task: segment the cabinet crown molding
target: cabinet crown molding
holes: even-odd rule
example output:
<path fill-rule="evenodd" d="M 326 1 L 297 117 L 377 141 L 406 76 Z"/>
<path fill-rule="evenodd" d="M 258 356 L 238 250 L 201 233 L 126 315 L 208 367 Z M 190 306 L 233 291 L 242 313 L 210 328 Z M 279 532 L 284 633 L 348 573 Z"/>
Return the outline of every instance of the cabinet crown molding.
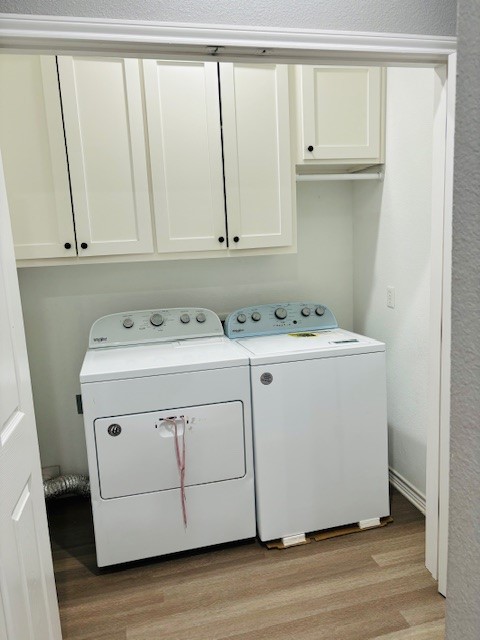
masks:
<path fill-rule="evenodd" d="M 274 28 L 234 25 L 213 25 L 88 18 L 2 14 L 0 18 L 0 37 L 4 49 L 33 51 L 47 53 L 61 53 L 84 52 L 155 58 L 166 55 L 174 57 L 198 57 L 204 59 L 213 56 L 218 60 L 254 59 L 267 58 L 277 62 L 342 61 L 355 59 L 355 63 L 364 64 L 379 61 L 385 64 L 394 62 L 433 64 L 445 62 L 448 56 L 456 52 L 456 41 L 455 37 L 362 32 L 328 31 L 302 29 Z"/>

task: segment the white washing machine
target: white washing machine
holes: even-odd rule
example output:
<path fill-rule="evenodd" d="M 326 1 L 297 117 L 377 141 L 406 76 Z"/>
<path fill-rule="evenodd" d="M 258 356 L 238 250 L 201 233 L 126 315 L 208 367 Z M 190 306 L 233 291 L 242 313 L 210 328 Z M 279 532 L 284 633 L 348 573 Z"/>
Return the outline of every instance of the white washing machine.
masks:
<path fill-rule="evenodd" d="M 244 348 L 250 358 L 252 399 L 257 521 L 258 534 L 263 541 L 282 538 L 285 545 L 298 543 L 304 539 L 305 533 L 356 523 L 363 527 L 377 525 L 380 518 L 389 514 L 385 348 L 381 342 L 340 329 L 332 312 L 323 305 L 312 303 L 288 303 L 244 308 L 230 314 L 225 323 L 226 334 Z"/>
<path fill-rule="evenodd" d="M 98 319 L 91 328 L 89 346 L 80 375 L 98 565 L 104 566 L 252 537 L 256 534 L 255 517 L 249 366 L 246 351 L 226 338 L 218 316 L 208 309 L 166 309 L 114 314 Z"/>

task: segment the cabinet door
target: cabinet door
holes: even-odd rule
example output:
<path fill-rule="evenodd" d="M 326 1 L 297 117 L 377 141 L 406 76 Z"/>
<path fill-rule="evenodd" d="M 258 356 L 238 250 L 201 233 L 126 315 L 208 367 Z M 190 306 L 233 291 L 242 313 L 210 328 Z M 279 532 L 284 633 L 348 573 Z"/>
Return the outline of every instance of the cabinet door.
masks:
<path fill-rule="evenodd" d="M 304 160 L 315 160 L 370 159 L 378 161 L 381 154 L 382 69 L 377 67 L 332 67 L 302 66 L 300 70 L 301 84 L 302 151 L 301 156 Z M 314 147 L 311 152 L 308 147 Z"/>
<path fill-rule="evenodd" d="M 0 142 L 17 259 L 50 258 L 76 256 L 74 231 L 57 72 L 55 56 L 1 55 L 0 60 Z"/>
<path fill-rule="evenodd" d="M 225 211 L 217 63 L 144 60 L 143 64 L 150 158 L 157 241 L 158 250 L 168 252 L 224 249 L 226 245 Z"/>
<path fill-rule="evenodd" d="M 89 256 L 140 253 L 148 253 L 153 251 L 151 214 L 146 159 L 146 150 L 139 60 L 130 59 L 75 56 L 58 58 L 61 89 L 79 256 Z"/>
<path fill-rule="evenodd" d="M 287 66 L 270 64 L 240 64 L 221 63 L 220 68 L 225 180 L 229 244 L 229 249 L 243 249 L 284 246 L 292 244 L 293 206 L 292 194 L 293 164 L 291 160 L 290 141 L 288 75 Z"/>

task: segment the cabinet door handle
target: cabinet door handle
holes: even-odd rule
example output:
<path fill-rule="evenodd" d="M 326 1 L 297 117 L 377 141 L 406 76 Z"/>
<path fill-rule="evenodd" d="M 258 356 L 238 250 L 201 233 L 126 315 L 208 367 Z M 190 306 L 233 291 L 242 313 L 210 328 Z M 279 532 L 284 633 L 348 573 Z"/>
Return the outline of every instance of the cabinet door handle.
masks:
<path fill-rule="evenodd" d="M 68 250 L 71 249 L 71 245 L 72 246 L 70 242 L 66 242 L 64 245 L 64 248 Z"/>
<path fill-rule="evenodd" d="M 240 238 L 238 237 L 240 236 L 234 236 L 233 240 L 234 240 L 235 243 L 238 243 Z"/>
<path fill-rule="evenodd" d="M 309 152 L 313 152 L 314 151 L 314 147 L 313 145 L 309 145 L 307 148 Z"/>
<path fill-rule="evenodd" d="M 223 236 L 220 236 L 218 239 L 219 242 L 222 243 L 226 240 L 225 239 Z"/>
<path fill-rule="evenodd" d="M 88 248 L 88 244 L 86 242 L 82 242 L 80 246 L 81 246 L 82 249 L 86 249 Z"/>

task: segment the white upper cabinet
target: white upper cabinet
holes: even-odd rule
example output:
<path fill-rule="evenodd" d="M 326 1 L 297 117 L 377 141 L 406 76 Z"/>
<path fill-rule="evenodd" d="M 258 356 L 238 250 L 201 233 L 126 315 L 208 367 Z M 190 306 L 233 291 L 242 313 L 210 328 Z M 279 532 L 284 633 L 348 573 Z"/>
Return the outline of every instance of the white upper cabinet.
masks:
<path fill-rule="evenodd" d="M 158 252 L 183 252 L 226 249 L 226 232 L 218 74 L 217 63 L 143 60 L 146 109 L 157 245 Z"/>
<path fill-rule="evenodd" d="M 294 210 L 293 167 L 290 144 L 289 91 L 287 66 L 270 64 L 220 63 L 220 72 L 226 204 L 227 210 L 229 249 L 245 249 L 288 246 L 292 244 Z"/>
<path fill-rule="evenodd" d="M 55 56 L 0 55 L 0 142 L 15 245 L 16 258 L 23 259 L 76 256 L 74 230 L 68 176 L 56 63 Z"/>
<path fill-rule="evenodd" d="M 297 162 L 301 164 L 371 164 L 383 162 L 384 94 L 384 71 L 377 67 L 337 67 L 305 65 L 296 68 L 297 84 L 298 152 Z"/>
<path fill-rule="evenodd" d="M 79 261 L 94 261 L 111 256 L 129 260 L 195 256 L 205 252 L 226 255 L 230 252 L 274 253 L 294 246 L 295 202 L 294 164 L 291 147 L 289 73 L 287 65 L 190 61 L 143 60 L 96 56 L 9 56 L 1 56 L 0 136 L 18 260 L 35 259 L 75 258 Z"/>
<path fill-rule="evenodd" d="M 58 58 L 60 82 L 79 256 L 91 256 L 141 253 L 153 252 L 151 211 L 148 179 L 142 93 L 139 60 L 131 59 L 74 56 Z"/>

